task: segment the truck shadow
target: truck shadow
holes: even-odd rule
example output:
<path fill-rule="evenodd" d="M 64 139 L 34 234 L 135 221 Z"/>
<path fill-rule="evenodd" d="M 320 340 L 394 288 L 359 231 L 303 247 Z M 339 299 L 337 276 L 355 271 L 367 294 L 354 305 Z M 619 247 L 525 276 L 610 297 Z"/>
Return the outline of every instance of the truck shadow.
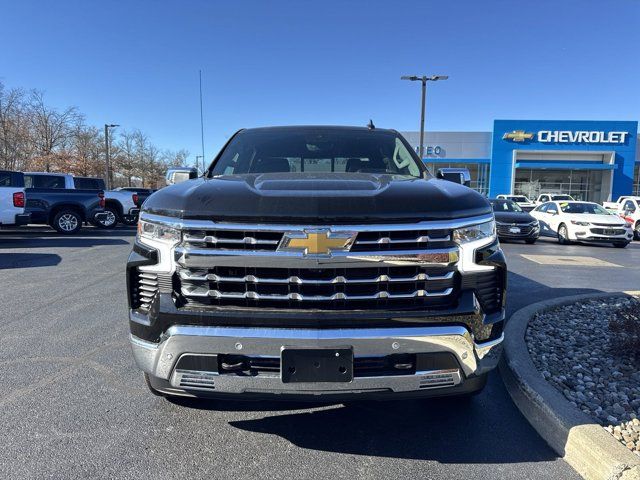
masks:
<path fill-rule="evenodd" d="M 58 265 L 62 258 L 56 254 L 42 253 L 16 253 L 6 254 L 0 253 L 0 270 L 7 269 L 27 268 L 53 266 Z"/>
<path fill-rule="evenodd" d="M 124 245 L 130 243 L 129 239 L 133 238 L 136 234 L 136 230 L 132 228 L 120 228 L 112 230 L 103 230 L 91 227 L 85 228 L 77 234 L 73 235 L 65 236 L 45 227 L 25 227 L 17 229 L 0 231 L 0 249 L 7 248 L 77 248 L 107 245 Z"/>

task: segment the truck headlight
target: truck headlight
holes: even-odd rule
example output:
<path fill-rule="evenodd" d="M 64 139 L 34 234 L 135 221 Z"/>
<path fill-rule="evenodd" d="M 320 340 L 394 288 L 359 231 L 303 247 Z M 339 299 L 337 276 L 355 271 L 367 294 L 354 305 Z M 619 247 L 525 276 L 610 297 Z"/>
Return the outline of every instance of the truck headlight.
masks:
<path fill-rule="evenodd" d="M 571 220 L 571 223 L 575 225 L 584 226 L 590 226 L 590 223 L 585 221 L 581 221 Z"/>
<path fill-rule="evenodd" d="M 164 225 L 143 220 L 139 220 L 138 225 L 138 239 L 142 240 L 146 239 L 154 240 L 169 244 L 174 244 L 180 242 L 181 238 L 181 231 Z"/>
<path fill-rule="evenodd" d="M 493 220 L 490 221 L 453 230 L 453 240 L 459 244 L 464 244 L 488 238 L 495 237 L 496 231 L 496 222 Z"/>

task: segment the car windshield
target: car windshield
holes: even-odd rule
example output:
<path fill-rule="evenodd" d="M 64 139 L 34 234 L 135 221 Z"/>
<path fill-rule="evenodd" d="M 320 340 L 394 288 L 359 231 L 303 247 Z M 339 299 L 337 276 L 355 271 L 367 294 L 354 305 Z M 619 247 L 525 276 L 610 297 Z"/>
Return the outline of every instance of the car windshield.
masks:
<path fill-rule="evenodd" d="M 515 202 L 529 202 L 529 201 L 526 197 L 522 196 L 513 196 L 509 198 Z"/>
<path fill-rule="evenodd" d="M 390 131 L 315 127 L 313 128 L 281 128 L 249 130 L 238 133 L 225 148 L 220 157 L 210 169 L 210 176 L 223 175 L 263 173 L 368 173 L 401 175 L 415 177 L 422 177 L 424 169 L 419 164 L 419 159 L 400 135 Z"/>
<path fill-rule="evenodd" d="M 611 213 L 598 204 L 592 203 L 581 203 L 565 202 L 559 204 L 560 208 L 563 213 L 576 214 L 592 214 L 611 215 Z"/>
<path fill-rule="evenodd" d="M 514 201 L 506 200 L 491 200 L 490 202 L 495 212 L 521 212 L 523 211 Z"/>
<path fill-rule="evenodd" d="M 554 195 L 553 194 L 552 199 L 557 201 L 568 200 L 573 200 L 573 198 L 569 195 Z"/>

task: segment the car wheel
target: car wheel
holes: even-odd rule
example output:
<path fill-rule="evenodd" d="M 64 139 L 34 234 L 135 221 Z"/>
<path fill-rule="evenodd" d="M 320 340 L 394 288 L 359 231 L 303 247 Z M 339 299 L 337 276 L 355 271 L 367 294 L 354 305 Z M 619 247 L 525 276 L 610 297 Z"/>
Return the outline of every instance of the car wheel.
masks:
<path fill-rule="evenodd" d="M 78 213 L 72 210 L 63 210 L 58 212 L 54 218 L 51 226 L 60 233 L 67 234 L 76 234 L 82 227 L 82 218 Z"/>
<path fill-rule="evenodd" d="M 566 225 L 562 224 L 561 224 L 558 229 L 558 240 L 560 244 L 566 245 L 571 243 L 569 239 L 568 238 L 568 231 Z"/>
<path fill-rule="evenodd" d="M 533 238 L 535 239 L 525 239 L 525 243 L 528 244 L 532 244 L 536 243 L 537 239 Z"/>
<path fill-rule="evenodd" d="M 619 248 L 623 248 L 627 247 L 627 245 L 631 242 L 626 242 L 627 241 L 623 242 L 615 242 L 613 243 L 614 247 Z"/>
<path fill-rule="evenodd" d="M 129 215 L 124 215 L 121 220 L 123 224 L 124 224 L 128 226 L 133 226 L 137 225 L 138 220 L 137 216 Z"/>
<path fill-rule="evenodd" d="M 102 228 L 108 229 L 113 228 L 117 225 L 119 219 L 117 211 L 111 207 L 106 207 L 104 210 L 104 215 L 102 220 L 95 219 L 94 223 L 97 227 Z"/>
<path fill-rule="evenodd" d="M 635 225 L 634 234 L 634 239 L 640 241 L 640 221 L 637 221 Z"/>

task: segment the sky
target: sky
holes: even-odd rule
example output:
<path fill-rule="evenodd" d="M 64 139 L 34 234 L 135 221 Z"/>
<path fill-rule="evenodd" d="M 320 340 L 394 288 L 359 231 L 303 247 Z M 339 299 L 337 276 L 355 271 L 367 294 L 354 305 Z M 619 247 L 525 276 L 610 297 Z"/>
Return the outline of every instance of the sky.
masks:
<path fill-rule="evenodd" d="M 189 150 L 192 159 L 201 152 L 198 70 L 202 70 L 206 159 L 211 159 L 234 132 L 245 127 L 297 124 L 366 125 L 371 118 L 376 126 L 406 131 L 419 130 L 420 84 L 399 80 L 402 74 L 446 74 L 450 80 L 428 84 L 426 131 L 491 131 L 494 119 L 555 119 L 640 120 L 640 0 L 384 1 L 241 1 L 186 0 L 176 1 L 0 0 L 0 20 L 3 42 L 0 52 L 0 80 L 8 87 L 44 90 L 47 102 L 56 107 L 77 106 L 90 124 L 118 123 L 125 129 L 141 128 L 159 148 Z"/>

